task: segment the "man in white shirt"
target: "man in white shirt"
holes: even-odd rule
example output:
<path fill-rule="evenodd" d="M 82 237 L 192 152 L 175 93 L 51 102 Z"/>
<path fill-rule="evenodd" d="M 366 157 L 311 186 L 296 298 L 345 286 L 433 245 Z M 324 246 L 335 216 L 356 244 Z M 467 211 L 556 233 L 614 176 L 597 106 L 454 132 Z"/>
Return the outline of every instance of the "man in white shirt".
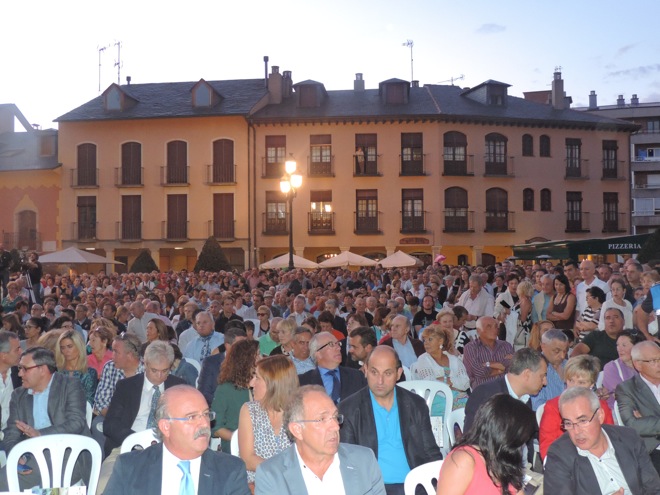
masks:
<path fill-rule="evenodd" d="M 133 317 L 127 324 L 127 332 L 134 334 L 139 338 L 142 343 L 146 343 L 146 326 L 151 319 L 158 318 L 158 315 L 144 311 L 146 310 L 142 302 L 136 301 L 131 304 L 130 311 Z"/>
<path fill-rule="evenodd" d="M 462 306 L 467 309 L 468 313 L 467 319 L 464 325 L 467 330 L 476 330 L 476 321 L 483 316 L 492 316 L 494 312 L 494 299 L 483 287 L 483 280 L 479 274 L 474 274 L 469 277 L 469 289 L 462 294 L 459 299 L 458 305 Z"/>
<path fill-rule="evenodd" d="M 9 406 L 12 393 L 14 390 L 21 386 L 21 381 L 18 375 L 18 370 L 17 366 L 22 352 L 18 335 L 7 331 L 0 331 L 0 419 L 1 423 L 0 430 L 7 428 L 7 420 L 9 416 Z M 0 431 L 0 441 L 3 437 L 3 433 Z M 3 450 L 1 442 L 0 443 L 0 450 Z"/>
<path fill-rule="evenodd" d="M 221 345 L 224 341 L 224 335 L 215 331 L 213 319 L 210 313 L 201 310 L 195 317 L 195 328 L 197 332 L 197 337 L 190 341 L 186 346 L 183 354 L 185 358 L 193 359 L 200 363 L 211 354 L 213 350 Z"/>
<path fill-rule="evenodd" d="M 594 262 L 590 260 L 583 260 L 580 265 L 580 274 L 583 280 L 577 285 L 575 294 L 577 299 L 576 304 L 576 308 L 577 316 L 580 316 L 587 306 L 586 297 L 586 293 L 587 289 L 596 286 L 602 289 L 607 295 L 610 291 L 608 284 L 596 277 L 596 270 Z"/>

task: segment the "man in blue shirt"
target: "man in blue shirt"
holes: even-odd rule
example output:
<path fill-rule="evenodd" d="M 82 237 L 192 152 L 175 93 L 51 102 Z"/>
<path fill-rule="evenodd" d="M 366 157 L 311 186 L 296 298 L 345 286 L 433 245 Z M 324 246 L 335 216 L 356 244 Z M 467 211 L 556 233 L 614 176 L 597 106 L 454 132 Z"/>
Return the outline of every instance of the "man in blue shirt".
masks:
<path fill-rule="evenodd" d="M 560 330 L 554 328 L 547 331 L 542 337 L 541 348 L 542 354 L 546 361 L 547 365 L 547 384 L 541 389 L 539 393 L 531 397 L 532 404 L 532 408 L 535 412 L 542 405 L 549 400 L 560 395 L 565 388 L 563 373 L 566 361 L 566 357 L 568 346 L 568 337 Z"/>

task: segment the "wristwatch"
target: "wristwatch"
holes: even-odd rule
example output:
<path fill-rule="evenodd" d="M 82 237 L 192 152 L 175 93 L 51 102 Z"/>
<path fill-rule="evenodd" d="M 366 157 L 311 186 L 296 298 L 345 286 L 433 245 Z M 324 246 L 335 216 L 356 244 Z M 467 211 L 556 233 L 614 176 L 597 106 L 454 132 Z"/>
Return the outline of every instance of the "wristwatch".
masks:
<path fill-rule="evenodd" d="M 486 362 L 485 365 L 486 367 L 490 368 L 490 362 Z"/>

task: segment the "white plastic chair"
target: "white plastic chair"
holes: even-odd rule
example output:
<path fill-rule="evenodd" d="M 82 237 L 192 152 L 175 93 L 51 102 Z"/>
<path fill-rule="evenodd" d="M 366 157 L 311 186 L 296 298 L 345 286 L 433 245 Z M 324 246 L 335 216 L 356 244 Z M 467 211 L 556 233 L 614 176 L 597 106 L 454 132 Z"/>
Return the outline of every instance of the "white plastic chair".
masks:
<path fill-rule="evenodd" d="M 421 465 L 411 470 L 407 475 L 404 482 L 404 489 L 405 495 L 415 495 L 416 489 L 418 485 L 422 485 L 428 495 L 435 495 L 436 491 L 432 484 L 433 480 L 438 480 L 441 467 L 443 462 L 442 460 L 438 460 Z"/>
<path fill-rule="evenodd" d="M 450 412 L 448 416 L 447 426 L 447 431 L 449 442 L 449 448 L 453 447 L 456 443 L 455 432 L 455 425 L 458 425 L 462 432 L 464 428 L 465 412 L 465 408 L 458 408 Z"/>
<path fill-rule="evenodd" d="M 239 432 L 235 431 L 232 436 L 230 444 L 230 449 L 231 455 L 238 457 L 240 456 L 239 453 L 238 433 Z"/>
<path fill-rule="evenodd" d="M 90 437 L 72 434 L 53 434 L 27 439 L 17 444 L 10 452 L 7 459 L 7 478 L 9 491 L 20 491 L 17 467 L 20 457 L 27 453 L 31 453 L 40 470 L 42 488 L 67 487 L 71 486 L 74 466 L 82 451 L 90 452 L 92 461 L 89 484 L 86 493 L 95 494 L 98 483 L 102 459 L 102 453 L 101 448 L 97 441 Z M 52 466 L 53 478 L 53 486 L 50 481 L 50 472 L 44 453 L 47 449 L 50 453 L 50 462 Z M 71 452 L 64 467 L 64 456 L 68 448 Z M 79 480 L 73 480 L 74 484 Z"/>
<path fill-rule="evenodd" d="M 91 428 L 91 426 L 93 418 L 93 410 L 91 404 L 88 402 L 86 402 L 86 419 L 88 427 L 89 428 Z"/>
<path fill-rule="evenodd" d="M 540 426 L 541 421 L 543 414 L 545 406 L 545 403 L 539 406 L 536 411 L 536 415 L 537 425 Z M 540 447 L 539 440 L 534 438 L 533 443 L 535 455 L 538 454 L 540 457 Z"/>
<path fill-rule="evenodd" d="M 613 410 L 612 410 L 614 418 L 616 424 L 620 426 L 625 426 L 621 418 L 620 413 L 617 402 L 615 401 L 613 406 Z"/>
<path fill-rule="evenodd" d="M 403 366 L 402 365 L 403 372 L 405 379 L 405 381 L 412 381 L 413 379 L 412 373 L 409 367 Z"/>
<path fill-rule="evenodd" d="M 201 366 L 200 362 L 194 359 L 185 357 L 185 361 L 188 363 L 189 363 L 195 367 L 198 373 L 198 376 L 201 371 Z"/>
<path fill-rule="evenodd" d="M 602 371 L 600 372 L 599 372 L 596 383 L 596 388 L 598 389 L 602 387 L 604 376 L 604 372 Z"/>
<path fill-rule="evenodd" d="M 120 450 L 121 454 L 132 451 L 137 445 L 145 449 L 155 443 L 159 442 L 152 429 L 148 429 L 146 430 L 140 431 L 129 435 L 122 443 Z"/>

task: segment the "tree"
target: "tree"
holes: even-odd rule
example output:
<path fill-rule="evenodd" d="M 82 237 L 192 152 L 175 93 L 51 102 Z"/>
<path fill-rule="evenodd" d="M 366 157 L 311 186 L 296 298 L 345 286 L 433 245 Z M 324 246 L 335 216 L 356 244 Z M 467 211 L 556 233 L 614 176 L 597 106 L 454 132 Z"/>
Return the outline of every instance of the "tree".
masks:
<path fill-rule="evenodd" d="M 651 260 L 660 259 L 660 228 L 658 228 L 647 240 L 642 247 L 638 254 L 637 260 L 642 263 L 646 263 Z"/>
<path fill-rule="evenodd" d="M 228 271 L 232 269 L 232 267 L 215 237 L 211 236 L 206 240 L 194 268 L 195 273 L 201 270 L 216 272 L 221 270 Z"/>
<path fill-rule="evenodd" d="M 144 249 L 138 256 L 133 263 L 130 268 L 130 272 L 139 273 L 148 273 L 154 271 L 160 271 L 157 265 L 151 256 L 149 250 Z"/>

